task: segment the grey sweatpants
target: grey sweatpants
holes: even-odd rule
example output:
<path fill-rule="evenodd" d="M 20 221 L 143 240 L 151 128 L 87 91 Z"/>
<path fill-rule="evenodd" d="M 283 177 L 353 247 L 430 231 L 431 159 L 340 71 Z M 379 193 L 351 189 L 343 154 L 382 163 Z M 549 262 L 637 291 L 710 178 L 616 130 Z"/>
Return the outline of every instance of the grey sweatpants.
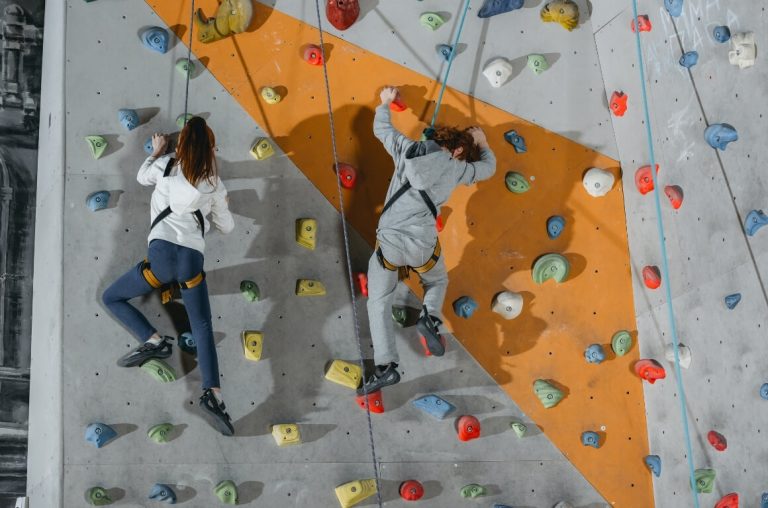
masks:
<path fill-rule="evenodd" d="M 377 365 L 385 365 L 391 362 L 400 362 L 395 342 L 394 323 L 392 317 L 393 296 L 398 282 L 398 272 L 388 270 L 381 265 L 375 251 L 369 261 L 368 276 L 368 299 L 367 306 L 371 335 L 374 348 L 374 360 Z M 384 256 L 390 263 L 400 266 L 421 266 L 429 260 L 434 250 L 434 243 L 415 240 L 407 236 L 381 234 L 377 237 Z M 421 274 L 411 273 L 411 277 L 420 276 L 421 284 L 424 290 L 424 304 L 431 316 L 442 319 L 442 309 L 446 293 L 448 278 L 444 260 L 442 255 L 435 266 L 428 272 Z"/>

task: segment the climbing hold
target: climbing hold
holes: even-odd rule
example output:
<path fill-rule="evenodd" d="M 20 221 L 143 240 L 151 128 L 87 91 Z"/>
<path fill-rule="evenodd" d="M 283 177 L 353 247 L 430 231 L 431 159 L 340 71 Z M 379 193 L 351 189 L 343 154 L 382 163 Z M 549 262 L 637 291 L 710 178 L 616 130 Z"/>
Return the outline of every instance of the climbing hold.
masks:
<path fill-rule="evenodd" d="M 584 355 L 587 362 L 590 363 L 601 364 L 605 359 L 605 353 L 601 344 L 591 344 L 585 351 Z"/>
<path fill-rule="evenodd" d="M 679 64 L 684 67 L 689 69 L 696 65 L 699 59 L 699 55 L 697 51 L 688 51 L 683 54 L 679 60 Z"/>
<path fill-rule="evenodd" d="M 600 447 L 600 443 L 599 436 L 596 432 L 592 431 L 586 431 L 582 433 L 581 438 L 582 445 L 592 447 L 596 449 Z"/>
<path fill-rule="evenodd" d="M 496 58 L 487 65 L 483 71 L 483 74 L 487 79 L 492 87 L 497 88 L 501 87 L 511 76 L 513 71 L 513 66 L 505 58 Z"/>
<path fill-rule="evenodd" d="M 521 194 L 527 192 L 530 188 L 530 184 L 522 174 L 515 172 L 508 172 L 505 176 L 505 185 L 509 191 L 517 194 Z"/>
<path fill-rule="evenodd" d="M 103 190 L 92 193 L 86 197 L 86 204 L 89 209 L 94 212 L 107 208 L 111 195 L 107 190 Z"/>
<path fill-rule="evenodd" d="M 152 141 L 152 136 L 149 136 L 145 142 L 144 147 L 143 145 L 144 150 L 147 155 L 151 155 L 154 149 Z"/>
<path fill-rule="evenodd" d="M 175 66 L 176 70 L 183 76 L 185 77 L 194 73 L 195 69 L 195 64 L 191 61 L 186 58 L 182 58 L 177 61 Z"/>
<path fill-rule="evenodd" d="M 197 349 L 196 346 L 196 342 L 191 332 L 184 332 L 178 337 L 177 341 L 180 349 L 185 352 L 191 354 L 196 354 Z"/>
<path fill-rule="evenodd" d="M 346 387 L 356 390 L 360 384 L 362 377 L 362 371 L 359 365 L 336 359 L 328 367 L 325 373 L 325 378 L 328 380 Z"/>
<path fill-rule="evenodd" d="M 632 345 L 632 339 L 631 335 L 628 331 L 622 330 L 615 333 L 612 338 L 611 345 L 612 349 L 616 355 L 620 357 L 625 355 L 631 349 Z"/>
<path fill-rule="evenodd" d="M 755 41 L 755 36 L 753 32 L 735 34 L 731 40 L 731 49 L 729 52 L 729 61 L 732 65 L 736 65 L 741 69 L 752 67 L 755 63 L 757 52 Z"/>
<path fill-rule="evenodd" d="M 439 14 L 432 12 L 428 12 L 420 15 L 420 21 L 421 25 L 433 31 L 436 30 L 443 25 L 445 21 Z"/>
<path fill-rule="evenodd" d="M 597 168 L 591 168 L 585 172 L 582 183 L 587 193 L 594 197 L 601 197 L 607 194 L 612 189 L 615 179 L 614 175 L 611 172 Z"/>
<path fill-rule="evenodd" d="M 555 253 L 550 253 L 541 256 L 535 261 L 532 272 L 534 283 L 541 284 L 548 280 L 552 279 L 561 284 L 568 276 L 570 265 L 567 259 L 562 255 Z"/>
<path fill-rule="evenodd" d="M 726 26 L 716 26 L 713 31 L 713 36 L 717 42 L 724 43 L 731 39 L 731 34 L 730 29 Z"/>
<path fill-rule="evenodd" d="M 768 383 L 765 383 L 761 386 L 760 391 L 760 396 L 764 399 L 768 400 Z"/>
<path fill-rule="evenodd" d="M 549 409 L 557 405 L 564 397 L 563 392 L 546 380 L 539 379 L 534 382 L 533 388 L 535 393 L 545 408 Z"/>
<path fill-rule="evenodd" d="M 169 33 L 163 28 L 155 26 L 147 29 L 142 33 L 142 41 L 145 47 L 158 53 L 163 54 L 167 52 L 169 41 Z"/>
<path fill-rule="evenodd" d="M 203 43 L 208 43 L 216 41 L 237 33 L 241 33 L 245 31 L 251 23 L 253 15 L 253 7 L 250 0 L 223 0 L 219 5 L 216 13 L 214 17 L 208 18 L 204 15 L 201 9 L 197 10 L 194 20 L 198 30 L 198 40 Z"/>
<path fill-rule="evenodd" d="M 475 417 L 471 415 L 465 415 L 458 418 L 456 427 L 459 440 L 464 442 L 479 438 L 481 434 L 481 426 L 479 420 Z"/>
<path fill-rule="evenodd" d="M 106 424 L 102 423 L 92 423 L 86 427 L 85 434 L 85 440 L 92 443 L 96 448 L 100 448 L 107 444 L 108 442 L 117 437 L 117 433 L 113 428 Z"/>
<path fill-rule="evenodd" d="M 547 234 L 550 239 L 554 239 L 558 238 L 564 229 L 565 225 L 565 220 L 561 215 L 548 217 L 546 225 Z"/>
<path fill-rule="evenodd" d="M 176 380 L 175 370 L 162 360 L 156 358 L 152 358 L 141 365 L 141 369 L 148 373 L 152 377 L 159 382 L 164 383 L 172 382 Z"/>
<path fill-rule="evenodd" d="M 322 296 L 326 294 L 326 290 L 322 282 L 308 279 L 299 279 L 296 283 L 295 295 L 300 296 Z"/>
<path fill-rule="evenodd" d="M 642 379 L 647 380 L 650 384 L 654 384 L 659 379 L 664 379 L 666 376 L 666 372 L 663 366 L 653 359 L 644 359 L 636 362 L 634 368 L 635 373 Z"/>
<path fill-rule="evenodd" d="M 360 13 L 360 9 L 358 0 L 327 0 L 326 7 L 326 16 L 330 23 L 338 30 L 342 31 L 348 29 L 357 19 Z"/>
<path fill-rule="evenodd" d="M 739 497 L 737 493 L 731 493 L 724 496 L 716 503 L 715 508 L 739 508 Z"/>
<path fill-rule="evenodd" d="M 355 277 L 357 289 L 363 297 L 368 297 L 368 278 L 366 273 L 355 273 Z"/>
<path fill-rule="evenodd" d="M 690 348 L 689 348 L 684 344 L 680 343 L 678 346 L 678 354 L 679 362 L 681 367 L 687 369 L 689 368 L 692 360 Z M 675 363 L 674 348 L 673 344 L 668 344 L 665 348 L 665 357 L 670 363 Z"/>
<path fill-rule="evenodd" d="M 162 444 L 168 442 L 168 438 L 173 429 L 173 425 L 169 423 L 162 423 L 153 426 L 149 429 L 147 434 L 148 438 L 158 444 Z"/>
<path fill-rule="evenodd" d="M 761 210 L 751 210 L 748 214 L 745 220 L 745 230 L 748 236 L 752 236 L 756 234 L 759 229 L 768 224 L 768 216 Z"/>
<path fill-rule="evenodd" d="M 87 136 L 86 135 L 85 139 L 88 144 L 89 148 L 94 159 L 98 159 L 102 156 L 106 149 L 108 145 L 107 140 L 103 136 L 95 135 Z"/>
<path fill-rule="evenodd" d="M 764 492 L 761 497 L 761 508 L 768 508 L 768 492 Z"/>
<path fill-rule="evenodd" d="M 544 5 L 541 11 L 540 15 L 542 22 L 554 22 L 558 23 L 567 30 L 571 31 L 578 25 L 579 19 L 579 9 L 577 4 L 572 0 L 553 0 Z"/>
<path fill-rule="evenodd" d="M 725 150 L 728 144 L 738 140 L 738 133 L 734 127 L 725 123 L 713 124 L 706 128 L 705 133 L 705 139 L 710 146 L 716 149 Z"/>
<path fill-rule="evenodd" d="M 660 287 L 661 283 L 661 275 L 658 266 L 645 266 L 642 271 L 643 280 L 645 285 L 650 289 L 656 289 Z"/>
<path fill-rule="evenodd" d="M 642 195 L 644 195 L 654 190 L 654 186 L 653 177 L 651 173 L 651 167 L 649 164 L 638 169 L 635 174 L 635 183 L 638 190 Z M 657 175 L 659 171 L 659 166 L 657 163 L 655 166 Z"/>
<path fill-rule="evenodd" d="M 298 425 L 296 424 L 279 424 L 271 426 L 271 432 L 276 444 L 280 447 L 301 444 L 301 437 Z"/>
<path fill-rule="evenodd" d="M 518 438 L 522 438 L 526 435 L 527 431 L 527 427 L 525 424 L 517 422 L 511 422 L 510 426 Z"/>
<path fill-rule="evenodd" d="M 310 44 L 305 48 L 304 53 L 304 60 L 308 63 L 312 65 L 319 66 L 323 65 L 323 55 L 322 48 L 316 45 Z"/>
<path fill-rule="evenodd" d="M 443 420 L 445 417 L 456 409 L 454 405 L 438 396 L 433 394 L 429 394 L 412 401 L 413 406 L 423 411 L 439 420 Z"/>
<path fill-rule="evenodd" d="M 487 493 L 486 488 L 478 484 L 469 484 L 461 488 L 460 495 L 464 498 L 476 498 L 486 496 Z"/>
<path fill-rule="evenodd" d="M 259 361 L 262 355 L 263 341 L 263 333 L 258 331 L 248 330 L 244 330 L 241 334 L 245 359 L 253 361 Z"/>
<path fill-rule="evenodd" d="M 661 471 L 661 458 L 657 455 L 647 455 L 644 460 L 645 464 L 648 468 L 656 477 L 660 477 Z"/>
<path fill-rule="evenodd" d="M 716 473 L 714 469 L 698 469 L 694 471 L 694 477 L 697 493 L 711 493 L 713 490 Z"/>
<path fill-rule="evenodd" d="M 453 302 L 453 309 L 457 316 L 467 319 L 470 318 L 477 308 L 478 306 L 477 302 L 469 296 L 462 296 Z"/>
<path fill-rule="evenodd" d="M 532 54 L 528 56 L 527 64 L 529 68 L 535 73 L 533 74 L 539 75 L 549 69 L 549 64 L 544 55 L 538 54 Z"/>
<path fill-rule="evenodd" d="M 516 153 L 527 153 L 527 147 L 525 141 L 525 139 L 514 130 L 511 130 L 504 133 L 504 139 L 510 144 L 514 147 Z"/>
<path fill-rule="evenodd" d="M 725 304 L 729 310 L 733 310 L 738 304 L 741 300 L 741 293 L 735 293 L 728 295 L 724 298 Z"/>
<path fill-rule="evenodd" d="M 337 173 L 342 187 L 349 189 L 354 188 L 356 182 L 357 172 L 355 168 L 352 165 L 344 163 L 338 163 L 338 168 Z"/>
<path fill-rule="evenodd" d="M 372 413 L 380 414 L 385 412 L 385 411 L 381 389 L 367 394 L 367 398 L 365 395 L 356 395 L 356 402 L 364 411 L 368 407 Z"/>
<path fill-rule="evenodd" d="M 399 493 L 401 498 L 406 501 L 415 501 L 419 500 L 423 497 L 424 493 L 424 489 L 423 485 L 419 482 L 415 480 L 408 480 L 400 484 Z"/>
<path fill-rule="evenodd" d="M 524 300 L 521 294 L 509 291 L 504 291 L 499 293 L 495 296 L 493 301 L 492 310 L 500 315 L 505 319 L 513 319 L 520 315 L 523 309 Z"/>
<path fill-rule="evenodd" d="M 129 131 L 134 129 L 140 124 L 140 119 L 136 110 L 130 109 L 120 109 L 118 112 L 118 118 L 121 124 Z"/>
<path fill-rule="evenodd" d="M 664 188 L 665 193 L 669 200 L 673 208 L 677 210 L 681 207 L 683 200 L 684 195 L 682 188 L 676 185 L 669 185 Z"/>
<path fill-rule="evenodd" d="M 391 111 L 398 112 L 402 112 L 406 110 L 407 106 L 398 92 L 395 99 L 391 102 L 389 106 Z"/>
<path fill-rule="evenodd" d="M 392 317 L 393 321 L 402 327 L 404 327 L 406 323 L 407 319 L 407 311 L 405 307 L 399 306 L 392 306 Z"/>
<path fill-rule="evenodd" d="M 682 14 L 683 4 L 683 0 L 664 0 L 665 7 L 669 14 L 674 17 L 678 17 Z"/>
<path fill-rule="evenodd" d="M 272 87 L 263 87 L 261 90 L 261 95 L 265 102 L 271 105 L 278 104 L 282 99 L 281 95 L 276 92 Z"/>
<path fill-rule="evenodd" d="M 621 117 L 626 113 L 627 107 L 628 96 L 622 91 L 614 91 L 611 97 L 610 102 L 610 109 L 614 116 Z"/>
<path fill-rule="evenodd" d="M 109 496 L 107 490 L 99 486 L 88 489 L 86 496 L 87 499 L 90 504 L 96 506 L 100 506 L 111 505 L 113 501 Z"/>
<path fill-rule="evenodd" d="M 486 0 L 478 13 L 478 17 L 483 18 L 488 18 L 500 14 L 523 8 L 524 0 Z"/>
<path fill-rule="evenodd" d="M 194 117 L 194 115 L 190 113 L 184 113 L 186 114 L 181 114 L 178 116 L 176 120 L 176 124 L 179 129 L 183 129 L 188 122 Z"/>
<path fill-rule="evenodd" d="M 243 280 L 240 284 L 240 289 L 241 293 L 246 300 L 250 302 L 254 302 L 260 300 L 260 291 L 258 286 L 255 282 L 248 280 Z"/>
<path fill-rule="evenodd" d="M 637 25 L 640 32 L 650 32 L 652 29 L 652 25 L 648 15 L 638 15 L 638 21 Z M 631 28 L 633 33 L 635 32 L 635 21 L 633 20 L 631 24 Z"/>
<path fill-rule="evenodd" d="M 253 144 L 250 150 L 250 154 L 257 160 L 264 160 L 274 155 L 275 153 L 274 147 L 272 145 L 266 138 L 260 138 Z"/>
<path fill-rule="evenodd" d="M 453 50 L 452 46 L 445 44 L 439 44 L 436 48 L 437 54 L 442 57 L 445 61 L 449 61 L 451 57 L 451 54 Z"/>
<path fill-rule="evenodd" d="M 214 493 L 219 500 L 224 504 L 235 505 L 238 503 L 238 493 L 236 485 L 230 480 L 224 480 L 215 486 Z"/>
<path fill-rule="evenodd" d="M 713 430 L 712 430 L 707 433 L 707 438 L 710 444 L 714 448 L 718 451 L 725 451 L 727 448 L 727 441 L 725 437 L 721 434 Z"/>
<path fill-rule="evenodd" d="M 176 504 L 177 498 L 175 493 L 169 485 L 165 484 L 156 483 L 152 488 L 149 493 L 148 498 L 155 501 L 160 502 L 166 502 L 169 504 Z"/>
<path fill-rule="evenodd" d="M 313 251 L 316 246 L 316 239 L 317 223 L 316 219 L 308 218 L 301 218 L 296 219 L 295 232 L 296 236 L 295 241 L 301 246 Z"/>
<path fill-rule="evenodd" d="M 335 488 L 335 493 L 342 508 L 350 508 L 377 493 L 376 479 L 365 479 L 363 480 L 355 480 L 339 486 Z"/>

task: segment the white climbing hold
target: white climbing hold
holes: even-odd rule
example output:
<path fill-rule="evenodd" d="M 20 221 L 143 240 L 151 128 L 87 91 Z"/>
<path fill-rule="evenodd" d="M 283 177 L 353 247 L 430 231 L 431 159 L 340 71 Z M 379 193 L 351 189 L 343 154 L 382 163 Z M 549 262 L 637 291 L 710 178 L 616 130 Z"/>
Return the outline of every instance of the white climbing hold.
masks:
<path fill-rule="evenodd" d="M 583 175 L 583 185 L 586 191 L 593 197 L 601 197 L 607 194 L 612 188 L 614 184 L 615 178 L 611 172 L 597 168 L 591 168 Z"/>
<path fill-rule="evenodd" d="M 523 307 L 523 297 L 518 293 L 509 291 L 505 291 L 497 294 L 494 298 L 492 310 L 500 315 L 505 319 L 509 320 L 517 317 L 521 314 Z"/>
<path fill-rule="evenodd" d="M 680 365 L 683 368 L 688 369 L 691 363 L 691 353 L 690 349 L 684 344 L 680 343 L 678 346 L 678 350 Z M 666 346 L 665 351 L 665 357 L 669 362 L 674 363 L 675 360 L 674 355 L 674 347 L 671 343 Z"/>
<path fill-rule="evenodd" d="M 488 80 L 493 88 L 498 88 L 508 81 L 512 74 L 513 70 L 513 66 L 505 58 L 497 58 L 490 62 L 483 71 L 483 74 Z"/>
<path fill-rule="evenodd" d="M 731 49 L 729 52 L 729 60 L 731 64 L 743 69 L 753 66 L 755 63 L 757 52 L 755 41 L 755 36 L 753 32 L 734 34 L 731 39 Z"/>

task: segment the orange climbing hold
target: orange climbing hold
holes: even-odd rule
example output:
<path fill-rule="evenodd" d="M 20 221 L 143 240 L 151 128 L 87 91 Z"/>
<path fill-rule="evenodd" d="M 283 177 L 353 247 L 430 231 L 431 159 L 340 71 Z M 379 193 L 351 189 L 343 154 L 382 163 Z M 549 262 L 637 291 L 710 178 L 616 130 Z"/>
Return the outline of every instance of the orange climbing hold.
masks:
<path fill-rule="evenodd" d="M 652 384 L 654 384 L 656 380 L 665 378 L 666 374 L 665 370 L 655 359 L 644 359 L 639 361 L 634 365 L 635 372 L 640 378 L 645 380 Z"/>
<path fill-rule="evenodd" d="M 418 501 L 423 497 L 424 493 L 424 489 L 423 485 L 419 482 L 415 480 L 409 480 L 404 482 L 400 485 L 399 492 L 402 499 L 406 501 Z"/>
<path fill-rule="evenodd" d="M 352 166 L 348 164 L 344 163 L 338 163 L 338 169 L 337 173 L 343 188 L 350 189 L 354 188 L 357 176 L 356 169 Z"/>
<path fill-rule="evenodd" d="M 715 506 L 715 508 L 739 508 L 739 498 L 738 493 L 730 493 L 725 496 L 719 500 Z"/>
<path fill-rule="evenodd" d="M 356 400 L 357 404 L 364 410 L 366 409 L 366 406 L 370 407 L 370 412 L 379 414 L 384 413 L 384 406 L 381 389 L 374 392 L 367 394 L 367 401 L 365 395 L 357 395 Z"/>
<path fill-rule="evenodd" d="M 326 9 L 326 15 L 330 23 L 337 29 L 343 31 L 350 27 L 358 18 L 360 11 L 358 0 L 327 0 Z"/>
<path fill-rule="evenodd" d="M 652 25 L 648 15 L 639 15 L 637 24 L 640 32 L 650 32 L 652 29 Z M 631 24 L 631 28 L 633 33 L 635 32 L 635 21 L 633 20 Z"/>
<path fill-rule="evenodd" d="M 481 433 L 481 426 L 479 420 L 475 417 L 471 415 L 464 415 L 459 418 L 457 424 L 457 431 L 459 440 L 464 441 L 464 442 L 479 438 Z"/>
<path fill-rule="evenodd" d="M 368 297 L 368 279 L 366 273 L 356 273 L 355 276 L 358 291 L 360 292 L 363 297 Z"/>
<path fill-rule="evenodd" d="M 727 441 L 725 437 L 721 434 L 713 430 L 708 432 L 707 438 L 710 444 L 718 451 L 725 451 L 727 448 Z"/>
<path fill-rule="evenodd" d="M 305 48 L 304 53 L 304 60 L 308 63 L 315 66 L 319 66 L 323 65 L 323 54 L 322 50 L 318 45 L 310 44 Z"/>
<path fill-rule="evenodd" d="M 627 109 L 627 104 L 628 96 L 624 92 L 618 91 L 614 91 L 611 97 L 610 103 L 610 107 L 611 111 L 615 116 L 619 117 L 623 117 Z"/>
<path fill-rule="evenodd" d="M 394 100 L 390 103 L 390 110 L 391 110 L 395 112 L 402 112 L 406 110 L 407 106 L 403 101 L 401 97 L 398 92 L 398 94 Z"/>
<path fill-rule="evenodd" d="M 654 190 L 653 178 L 650 165 L 648 165 L 640 168 L 636 171 L 635 178 L 636 187 L 641 194 L 644 195 Z M 656 164 L 656 172 L 658 175 L 660 165 Z"/>
<path fill-rule="evenodd" d="M 676 185 L 665 186 L 665 193 L 669 200 L 673 208 L 676 210 L 680 208 L 682 204 L 683 200 L 683 193 L 682 188 Z"/>
<path fill-rule="evenodd" d="M 642 271 L 644 283 L 648 288 L 653 290 L 658 289 L 661 285 L 661 275 L 658 266 L 645 266 Z"/>

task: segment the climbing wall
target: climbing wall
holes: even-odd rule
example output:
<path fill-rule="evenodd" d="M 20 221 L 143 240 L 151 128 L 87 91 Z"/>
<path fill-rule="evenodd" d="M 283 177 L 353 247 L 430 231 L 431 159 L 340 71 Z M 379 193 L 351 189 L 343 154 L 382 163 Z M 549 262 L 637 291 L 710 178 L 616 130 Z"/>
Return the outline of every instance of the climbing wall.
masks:
<path fill-rule="evenodd" d="M 736 491 L 745 506 L 758 506 L 761 493 L 768 490 L 762 465 L 767 453 L 762 433 L 768 407 L 760 397 L 760 387 L 766 380 L 761 359 L 765 357 L 766 300 L 765 291 L 767 236 L 762 232 L 751 238 L 745 235 L 743 223 L 748 211 L 765 206 L 766 177 L 761 165 L 766 160 L 762 140 L 768 116 L 761 92 L 768 74 L 760 53 L 767 46 L 766 1 L 743 2 L 686 0 L 681 16 L 673 19 L 658 1 L 639 1 L 639 13 L 648 15 L 654 28 L 641 34 L 646 67 L 660 187 L 677 184 L 685 191 L 681 209 L 673 210 L 665 195 L 661 196 L 672 291 L 680 341 L 691 349 L 691 367 L 682 370 L 695 468 L 712 468 L 717 472 L 713 493 L 700 495 L 701 506 L 713 506 L 722 496 Z M 641 272 L 644 265 L 661 265 L 653 194 L 642 196 L 634 187 L 634 170 L 650 162 L 645 136 L 635 40 L 629 27 L 633 16 L 630 2 L 596 2 L 596 9 L 613 4 L 594 29 L 607 95 L 621 89 L 629 95 L 629 108 L 625 117 L 612 119 L 624 174 L 627 220 L 641 357 L 658 359 L 667 370 L 667 379 L 645 387 L 650 452 L 662 457 L 662 477 L 653 479 L 657 506 L 692 506 L 680 405 L 672 362 L 665 360 L 665 348 L 671 339 L 664 287 L 654 291 L 644 286 Z M 728 63 L 729 44 L 714 41 L 713 28 L 727 24 L 733 34 L 753 30 L 757 36 L 758 60 L 756 67 L 742 70 Z M 723 122 L 735 125 L 740 138 L 723 152 L 714 151 L 703 139 L 707 124 Z M 727 450 L 720 452 L 710 445 L 707 435 L 712 429 L 727 437 Z M 699 53 L 699 62 L 689 72 L 678 63 L 684 50 Z M 732 311 L 725 307 L 724 296 L 740 292 L 742 300 Z"/>

